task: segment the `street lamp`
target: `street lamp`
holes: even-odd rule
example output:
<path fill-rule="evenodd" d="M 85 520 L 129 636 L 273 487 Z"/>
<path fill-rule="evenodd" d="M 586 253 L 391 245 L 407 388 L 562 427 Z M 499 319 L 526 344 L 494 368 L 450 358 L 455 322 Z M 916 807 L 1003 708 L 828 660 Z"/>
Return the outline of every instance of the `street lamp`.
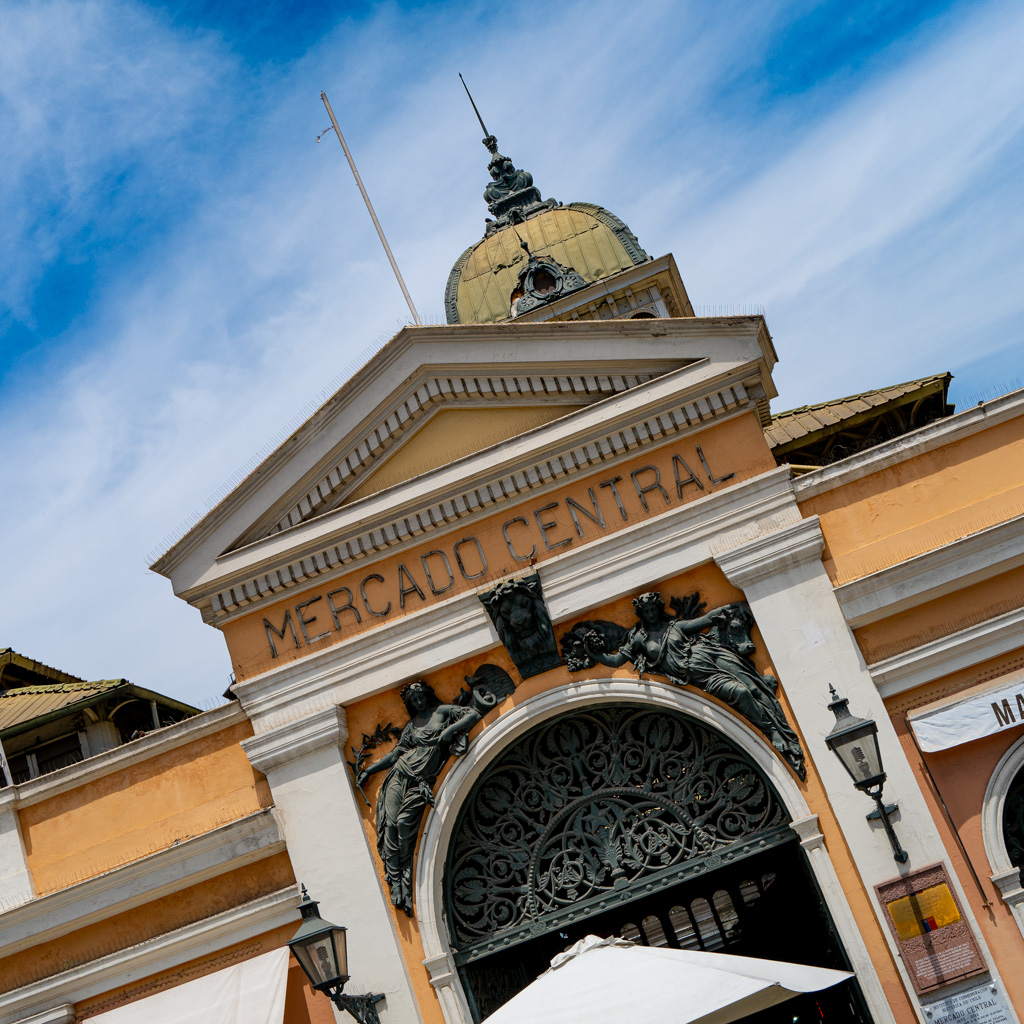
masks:
<path fill-rule="evenodd" d="M 876 803 L 876 814 L 881 820 L 892 849 L 895 862 L 905 863 L 909 856 L 899 843 L 889 817 L 889 810 L 882 801 L 882 788 L 887 776 L 883 769 L 877 735 L 877 726 L 874 720 L 855 717 L 848 709 L 848 699 L 839 697 L 834 687 L 830 685 L 831 701 L 828 706 L 835 716 L 836 722 L 832 730 L 825 738 L 825 742 L 840 761 L 854 782 L 855 787 L 868 794 Z"/>
<path fill-rule="evenodd" d="M 384 998 L 384 994 L 345 995 L 342 990 L 349 979 L 347 961 L 346 928 L 322 920 L 317 909 L 319 902 L 311 900 L 304 885 L 301 889 L 303 899 L 299 907 L 302 917 L 302 924 L 288 945 L 314 988 L 328 995 L 339 1009 L 349 1012 L 360 1024 L 381 1024 L 375 1004 Z"/>

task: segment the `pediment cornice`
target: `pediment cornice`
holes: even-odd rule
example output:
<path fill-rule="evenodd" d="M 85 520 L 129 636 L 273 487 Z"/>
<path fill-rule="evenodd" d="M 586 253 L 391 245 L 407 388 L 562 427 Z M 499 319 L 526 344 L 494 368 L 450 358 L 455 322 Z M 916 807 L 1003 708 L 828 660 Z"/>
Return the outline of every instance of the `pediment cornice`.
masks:
<path fill-rule="evenodd" d="M 206 585 L 182 596 L 201 609 L 205 620 L 220 625 L 278 599 L 286 590 L 304 588 L 349 571 L 357 562 L 368 565 L 406 545 L 465 526 L 501 508 L 563 485 L 571 478 L 632 458 L 643 449 L 657 446 L 670 438 L 692 434 L 742 413 L 754 412 L 763 392 L 757 367 L 747 363 L 723 374 L 707 363 L 664 376 L 458 462 L 222 556 Z"/>

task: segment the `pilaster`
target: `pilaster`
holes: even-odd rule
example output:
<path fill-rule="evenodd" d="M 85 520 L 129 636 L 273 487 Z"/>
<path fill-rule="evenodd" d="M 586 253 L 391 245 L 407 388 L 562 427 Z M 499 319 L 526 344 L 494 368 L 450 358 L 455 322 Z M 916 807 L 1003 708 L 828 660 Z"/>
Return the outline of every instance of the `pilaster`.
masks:
<path fill-rule="evenodd" d="M 407 1024 L 421 1019 L 391 914 L 374 862 L 344 755 L 348 733 L 344 708 L 331 704 L 241 742 L 252 766 L 265 775 L 272 792 L 275 810 L 297 880 L 306 886 L 311 896 L 320 902 L 322 917 L 347 927 L 351 993 L 381 992 L 387 1000 L 377 1007 L 383 1022 Z M 349 1019 L 335 1010 L 338 1021 Z"/>
<path fill-rule="evenodd" d="M 945 848 L 882 700 L 840 607 L 820 557 L 824 544 L 818 517 L 810 517 L 749 539 L 722 539 L 714 558 L 731 583 L 743 590 L 789 704 L 809 761 L 814 765 L 866 889 L 929 864 L 948 861 Z M 826 747 L 824 739 L 836 722 L 828 707 L 830 684 L 850 701 L 851 713 L 877 722 L 879 747 L 887 777 L 885 797 L 900 804 L 893 823 L 909 858 L 905 865 L 896 863 L 880 822 L 865 820 L 872 802 L 853 786 L 844 768 Z M 993 977 L 997 977 L 994 963 L 953 870 L 949 872 L 961 891 L 961 899 Z M 870 899 L 897 966 L 904 971 L 876 898 Z"/>
<path fill-rule="evenodd" d="M 0 791 L 0 912 L 31 900 L 35 895 L 34 887 L 28 867 L 17 807 L 17 791 L 15 787 L 8 787 Z"/>

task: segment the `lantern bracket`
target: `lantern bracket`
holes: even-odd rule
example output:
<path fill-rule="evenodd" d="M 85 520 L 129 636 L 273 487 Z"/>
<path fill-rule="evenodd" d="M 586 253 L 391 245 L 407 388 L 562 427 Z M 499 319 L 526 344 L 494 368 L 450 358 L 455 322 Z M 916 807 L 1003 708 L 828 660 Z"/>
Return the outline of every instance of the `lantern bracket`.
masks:
<path fill-rule="evenodd" d="M 346 995 L 340 989 L 335 992 L 328 993 L 339 1010 L 346 1011 L 361 1024 L 380 1024 L 380 1019 L 375 1005 L 386 997 L 381 993 L 374 994 Z"/>

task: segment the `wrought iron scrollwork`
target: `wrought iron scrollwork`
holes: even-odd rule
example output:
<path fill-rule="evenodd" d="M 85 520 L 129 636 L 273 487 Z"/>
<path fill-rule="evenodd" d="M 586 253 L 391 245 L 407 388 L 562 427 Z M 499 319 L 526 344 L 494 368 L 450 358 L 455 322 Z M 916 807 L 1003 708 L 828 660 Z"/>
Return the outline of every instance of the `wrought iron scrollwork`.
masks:
<path fill-rule="evenodd" d="M 509 749 L 479 780 L 457 823 L 445 871 L 449 928 L 462 961 L 548 930 L 560 921 L 579 919 L 662 884 L 710 870 L 731 859 L 792 837 L 784 807 L 749 759 L 724 738 L 677 714 L 616 704 L 558 718 L 535 729 Z"/>

